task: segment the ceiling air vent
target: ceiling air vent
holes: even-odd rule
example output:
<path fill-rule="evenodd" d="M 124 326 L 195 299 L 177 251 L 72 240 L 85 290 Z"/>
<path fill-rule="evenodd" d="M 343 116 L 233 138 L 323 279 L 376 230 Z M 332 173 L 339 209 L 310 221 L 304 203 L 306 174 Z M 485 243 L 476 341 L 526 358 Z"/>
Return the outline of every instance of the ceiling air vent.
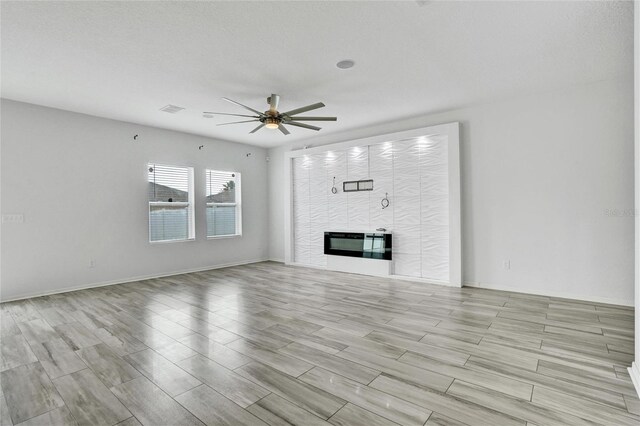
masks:
<path fill-rule="evenodd" d="M 163 111 L 168 113 L 175 114 L 185 109 L 185 108 L 169 104 L 161 108 L 160 111 Z"/>

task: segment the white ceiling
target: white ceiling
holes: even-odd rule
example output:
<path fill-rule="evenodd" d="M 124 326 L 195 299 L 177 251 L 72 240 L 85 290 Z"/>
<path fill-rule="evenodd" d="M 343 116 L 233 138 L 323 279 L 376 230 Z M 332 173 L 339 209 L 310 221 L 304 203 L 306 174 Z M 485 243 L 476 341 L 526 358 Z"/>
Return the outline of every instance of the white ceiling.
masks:
<path fill-rule="evenodd" d="M 313 131 L 292 127 L 290 136 L 266 129 L 250 135 L 255 123 L 216 127 L 217 123 L 232 121 L 224 117 L 202 118 L 202 111 L 246 113 L 241 109 L 220 99 L 223 95 L 260 110 L 267 110 L 266 97 L 273 92 L 281 95 L 281 111 L 321 101 L 327 106 L 308 115 L 337 115 L 339 122 L 322 124 L 324 134 L 485 102 L 609 78 L 633 71 L 633 15 L 631 2 L 424 2 L 408 1 L 374 2 L 25 2 L 1 2 L 1 91 L 5 98 L 153 126 L 268 147 L 317 135 Z M 158 110 L 169 103 L 187 108 L 175 116 Z M 350 71 L 336 68 L 336 61 L 349 58 L 357 63 Z"/>

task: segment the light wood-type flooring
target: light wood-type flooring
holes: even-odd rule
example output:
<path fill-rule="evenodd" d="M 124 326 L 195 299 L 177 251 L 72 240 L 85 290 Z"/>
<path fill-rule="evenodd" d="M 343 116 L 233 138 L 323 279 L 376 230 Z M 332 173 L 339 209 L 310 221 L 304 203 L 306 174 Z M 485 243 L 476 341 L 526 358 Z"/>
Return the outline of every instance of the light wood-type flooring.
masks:
<path fill-rule="evenodd" d="M 473 288 L 452 288 L 421 283 L 291 267 L 269 262 L 110 286 L 1 304 L 0 408 L 2 425 L 203 425 L 465 425 L 640 425 L 640 404 L 626 370 L 633 358 L 633 313 L 632 308 Z"/>

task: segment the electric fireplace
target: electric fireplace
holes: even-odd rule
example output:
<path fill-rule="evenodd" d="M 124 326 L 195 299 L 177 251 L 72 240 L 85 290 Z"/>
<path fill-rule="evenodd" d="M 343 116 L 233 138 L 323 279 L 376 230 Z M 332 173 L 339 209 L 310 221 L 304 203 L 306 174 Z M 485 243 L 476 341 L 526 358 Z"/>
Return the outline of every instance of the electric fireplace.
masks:
<path fill-rule="evenodd" d="M 329 255 L 375 259 L 392 260 L 392 234 L 388 233 L 368 233 L 346 232 L 324 232 L 324 254 Z"/>

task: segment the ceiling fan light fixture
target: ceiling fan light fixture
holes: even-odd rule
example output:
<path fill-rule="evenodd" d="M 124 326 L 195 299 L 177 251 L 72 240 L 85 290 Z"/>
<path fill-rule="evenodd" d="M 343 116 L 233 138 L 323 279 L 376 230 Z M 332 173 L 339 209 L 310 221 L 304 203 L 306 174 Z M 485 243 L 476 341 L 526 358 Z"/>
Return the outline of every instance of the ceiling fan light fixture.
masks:
<path fill-rule="evenodd" d="M 277 118 L 271 117 L 269 117 L 265 119 L 265 127 L 269 129 L 277 129 L 279 126 L 279 121 Z"/>
<path fill-rule="evenodd" d="M 300 127 L 311 130 L 318 131 L 322 128 L 304 123 L 304 121 L 336 121 L 338 117 L 297 116 L 299 114 L 325 107 L 325 103 L 319 102 L 302 107 L 283 112 L 278 111 L 279 97 L 276 93 L 267 98 L 270 108 L 266 111 L 262 112 L 225 97 L 221 99 L 251 111 L 254 115 L 213 112 L 207 111 L 203 112 L 203 116 L 213 115 L 232 116 L 250 118 L 246 120 L 217 124 L 217 126 L 253 122 L 260 122 L 249 134 L 255 133 L 264 127 L 274 130 L 277 129 L 286 136 L 290 134 L 288 126 Z"/>

